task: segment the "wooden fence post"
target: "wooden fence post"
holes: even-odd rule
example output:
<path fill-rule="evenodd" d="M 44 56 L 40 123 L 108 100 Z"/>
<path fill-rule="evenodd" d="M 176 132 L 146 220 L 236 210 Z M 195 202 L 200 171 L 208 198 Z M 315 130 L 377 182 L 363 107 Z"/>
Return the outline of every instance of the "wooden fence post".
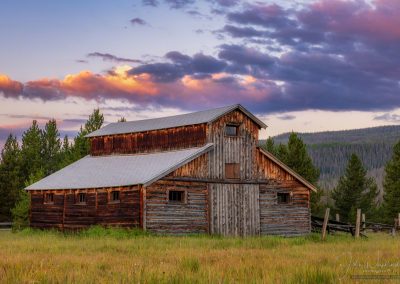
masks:
<path fill-rule="evenodd" d="M 322 240 L 325 240 L 326 236 L 326 231 L 329 219 L 330 208 L 327 208 L 325 213 L 323 225 L 322 230 Z"/>
<path fill-rule="evenodd" d="M 400 230 L 400 213 L 398 213 L 397 225 Z"/>
<path fill-rule="evenodd" d="M 361 216 L 362 216 L 362 230 L 364 231 L 366 228 L 366 222 L 365 224 L 366 220 L 364 212 Z"/>
<path fill-rule="evenodd" d="M 336 213 L 335 217 L 337 218 L 335 218 L 338 223 L 340 221 L 340 217 L 338 213 Z"/>
<path fill-rule="evenodd" d="M 355 236 L 355 238 L 359 238 L 360 234 L 360 229 L 361 213 L 361 209 L 357 209 L 356 220 Z"/>

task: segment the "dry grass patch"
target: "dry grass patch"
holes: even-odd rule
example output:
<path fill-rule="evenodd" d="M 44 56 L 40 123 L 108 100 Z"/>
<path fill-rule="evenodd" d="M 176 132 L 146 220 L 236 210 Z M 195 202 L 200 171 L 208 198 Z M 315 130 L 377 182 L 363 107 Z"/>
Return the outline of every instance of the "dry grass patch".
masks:
<path fill-rule="evenodd" d="M 74 235 L 66 235 L 56 232 L 39 232 L 28 230 L 20 233 L 0 232 L 0 283 L 114 283 L 230 283 L 234 282 L 259 283 L 348 283 L 352 275 L 364 274 L 400 275 L 400 238 L 382 234 L 375 235 L 371 234 L 368 240 L 355 240 L 348 236 L 329 236 L 327 242 L 321 242 L 318 235 L 293 238 L 271 237 L 237 238 L 226 238 L 206 236 L 190 236 L 184 237 L 154 236 L 143 234 L 139 231 L 113 230 L 106 230 L 99 228 L 94 228 L 89 231 Z M 396 280 L 386 279 L 388 283 Z"/>

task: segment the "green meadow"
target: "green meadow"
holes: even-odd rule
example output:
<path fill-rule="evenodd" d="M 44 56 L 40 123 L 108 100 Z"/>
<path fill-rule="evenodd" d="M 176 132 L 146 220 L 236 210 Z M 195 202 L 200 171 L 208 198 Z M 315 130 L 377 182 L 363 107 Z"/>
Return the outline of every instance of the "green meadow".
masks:
<path fill-rule="evenodd" d="M 400 236 L 393 237 L 387 234 L 368 234 L 368 239 L 355 239 L 347 235 L 329 235 L 326 241 L 321 241 L 318 234 L 295 238 L 273 237 L 230 238 L 209 236 L 188 236 L 178 237 L 149 235 L 136 230 L 108 229 L 95 227 L 86 231 L 65 234 L 55 231 L 36 231 L 28 229 L 20 232 L 0 231 L 0 283 L 347 283 L 351 281 L 363 284 L 368 277 L 368 283 L 400 283 Z"/>

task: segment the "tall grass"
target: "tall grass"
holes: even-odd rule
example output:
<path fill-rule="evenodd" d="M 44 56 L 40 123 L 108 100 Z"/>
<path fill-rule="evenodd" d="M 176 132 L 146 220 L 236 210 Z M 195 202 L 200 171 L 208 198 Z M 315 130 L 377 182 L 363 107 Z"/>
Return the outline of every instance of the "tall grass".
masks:
<path fill-rule="evenodd" d="M 355 240 L 345 235 L 331 236 L 324 242 L 320 241 L 319 235 L 291 238 L 284 238 L 275 236 L 243 238 L 226 238 L 206 235 L 174 237 L 170 236 L 155 236 L 137 230 L 117 229 L 108 229 L 100 227 L 93 227 L 88 230 L 72 233 L 64 233 L 56 231 L 42 231 L 27 229 L 17 233 L 0 232 L 0 283 L 164 283 L 327 283 L 348 282 L 351 275 L 363 273 L 363 269 L 368 262 L 370 266 L 378 261 L 384 261 L 391 270 L 380 273 L 400 274 L 400 237 L 394 238 L 387 235 L 372 235 L 366 240 Z"/>

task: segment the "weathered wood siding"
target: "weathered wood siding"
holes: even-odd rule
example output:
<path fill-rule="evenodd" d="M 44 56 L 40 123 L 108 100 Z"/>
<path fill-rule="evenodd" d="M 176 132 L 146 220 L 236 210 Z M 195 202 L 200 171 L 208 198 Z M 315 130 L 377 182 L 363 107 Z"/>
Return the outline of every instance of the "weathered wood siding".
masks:
<path fill-rule="evenodd" d="M 210 234 L 216 234 L 238 236 L 260 235 L 260 218 L 259 195 L 259 189 L 258 185 L 246 184 L 209 184 L 210 196 L 209 200 L 210 204 Z"/>
<path fill-rule="evenodd" d="M 310 217 L 310 210 L 308 206 L 309 194 L 309 190 L 295 182 L 278 185 L 260 185 L 260 191 L 259 195 L 260 201 L 260 214 L 261 234 L 266 235 L 284 235 L 291 236 L 308 234 L 311 230 Z M 289 204 L 278 204 L 277 199 L 277 192 L 289 192 L 291 195 Z"/>
<path fill-rule="evenodd" d="M 38 228 L 62 228 L 63 219 L 64 201 L 64 193 L 59 191 L 58 195 L 54 190 L 54 204 L 44 204 L 45 192 L 38 191 L 36 192 L 31 192 L 30 197 L 31 197 L 30 220 L 30 226 Z"/>
<path fill-rule="evenodd" d="M 116 188 L 100 189 L 74 190 L 31 191 L 31 206 L 30 221 L 32 227 L 41 228 L 46 228 L 51 227 L 63 229 L 76 229 L 98 224 L 108 226 L 116 226 L 137 227 L 140 223 L 140 196 L 138 186 L 119 188 L 120 192 L 120 202 L 110 202 L 110 192 Z M 54 194 L 54 204 L 49 204 L 44 203 L 44 194 L 50 192 Z M 78 192 L 86 193 L 86 204 L 77 204 Z"/>
<path fill-rule="evenodd" d="M 198 125 L 184 126 L 174 128 L 141 132 L 135 133 L 96 137 L 90 138 L 91 148 L 91 155 L 127 154 L 154 152 L 202 146 L 206 143 L 206 124 L 202 124 Z"/>
<path fill-rule="evenodd" d="M 208 177 L 208 160 L 209 158 L 208 153 L 206 153 L 179 168 L 167 176 L 170 177 L 181 177 L 200 178 L 204 178 Z"/>
<path fill-rule="evenodd" d="M 245 180 L 253 179 L 256 168 L 256 146 L 258 142 L 258 138 L 259 126 L 239 110 L 235 110 L 217 120 L 208 126 L 207 133 L 208 142 L 214 143 L 214 150 L 209 152 L 209 177 L 216 179 L 225 179 L 225 163 L 240 163 L 240 179 Z M 239 125 L 239 136 L 225 136 L 225 124 L 235 124 Z"/>
<path fill-rule="evenodd" d="M 269 179 L 281 181 L 291 181 L 296 179 L 292 176 L 292 175 L 266 156 L 258 149 L 256 151 L 257 162 L 256 160 L 257 168 L 257 178 L 262 179 Z"/>
<path fill-rule="evenodd" d="M 164 234 L 174 234 L 178 235 L 182 234 L 203 233 L 208 233 L 208 220 L 207 187 L 205 183 L 181 182 L 159 181 L 146 188 L 146 229 L 152 232 Z M 185 191 L 185 202 L 169 202 L 168 190 L 181 190 Z"/>
<path fill-rule="evenodd" d="M 271 180 L 269 184 L 261 184 L 259 196 L 260 200 L 260 212 L 261 234 L 286 235 L 301 235 L 310 233 L 311 229 L 311 216 L 309 202 L 310 194 L 310 190 L 295 179 L 292 175 L 266 156 L 257 149 L 257 174 L 259 179 L 263 178 Z M 277 204 L 277 192 L 285 192 L 290 194 L 292 200 L 287 204 Z"/>

